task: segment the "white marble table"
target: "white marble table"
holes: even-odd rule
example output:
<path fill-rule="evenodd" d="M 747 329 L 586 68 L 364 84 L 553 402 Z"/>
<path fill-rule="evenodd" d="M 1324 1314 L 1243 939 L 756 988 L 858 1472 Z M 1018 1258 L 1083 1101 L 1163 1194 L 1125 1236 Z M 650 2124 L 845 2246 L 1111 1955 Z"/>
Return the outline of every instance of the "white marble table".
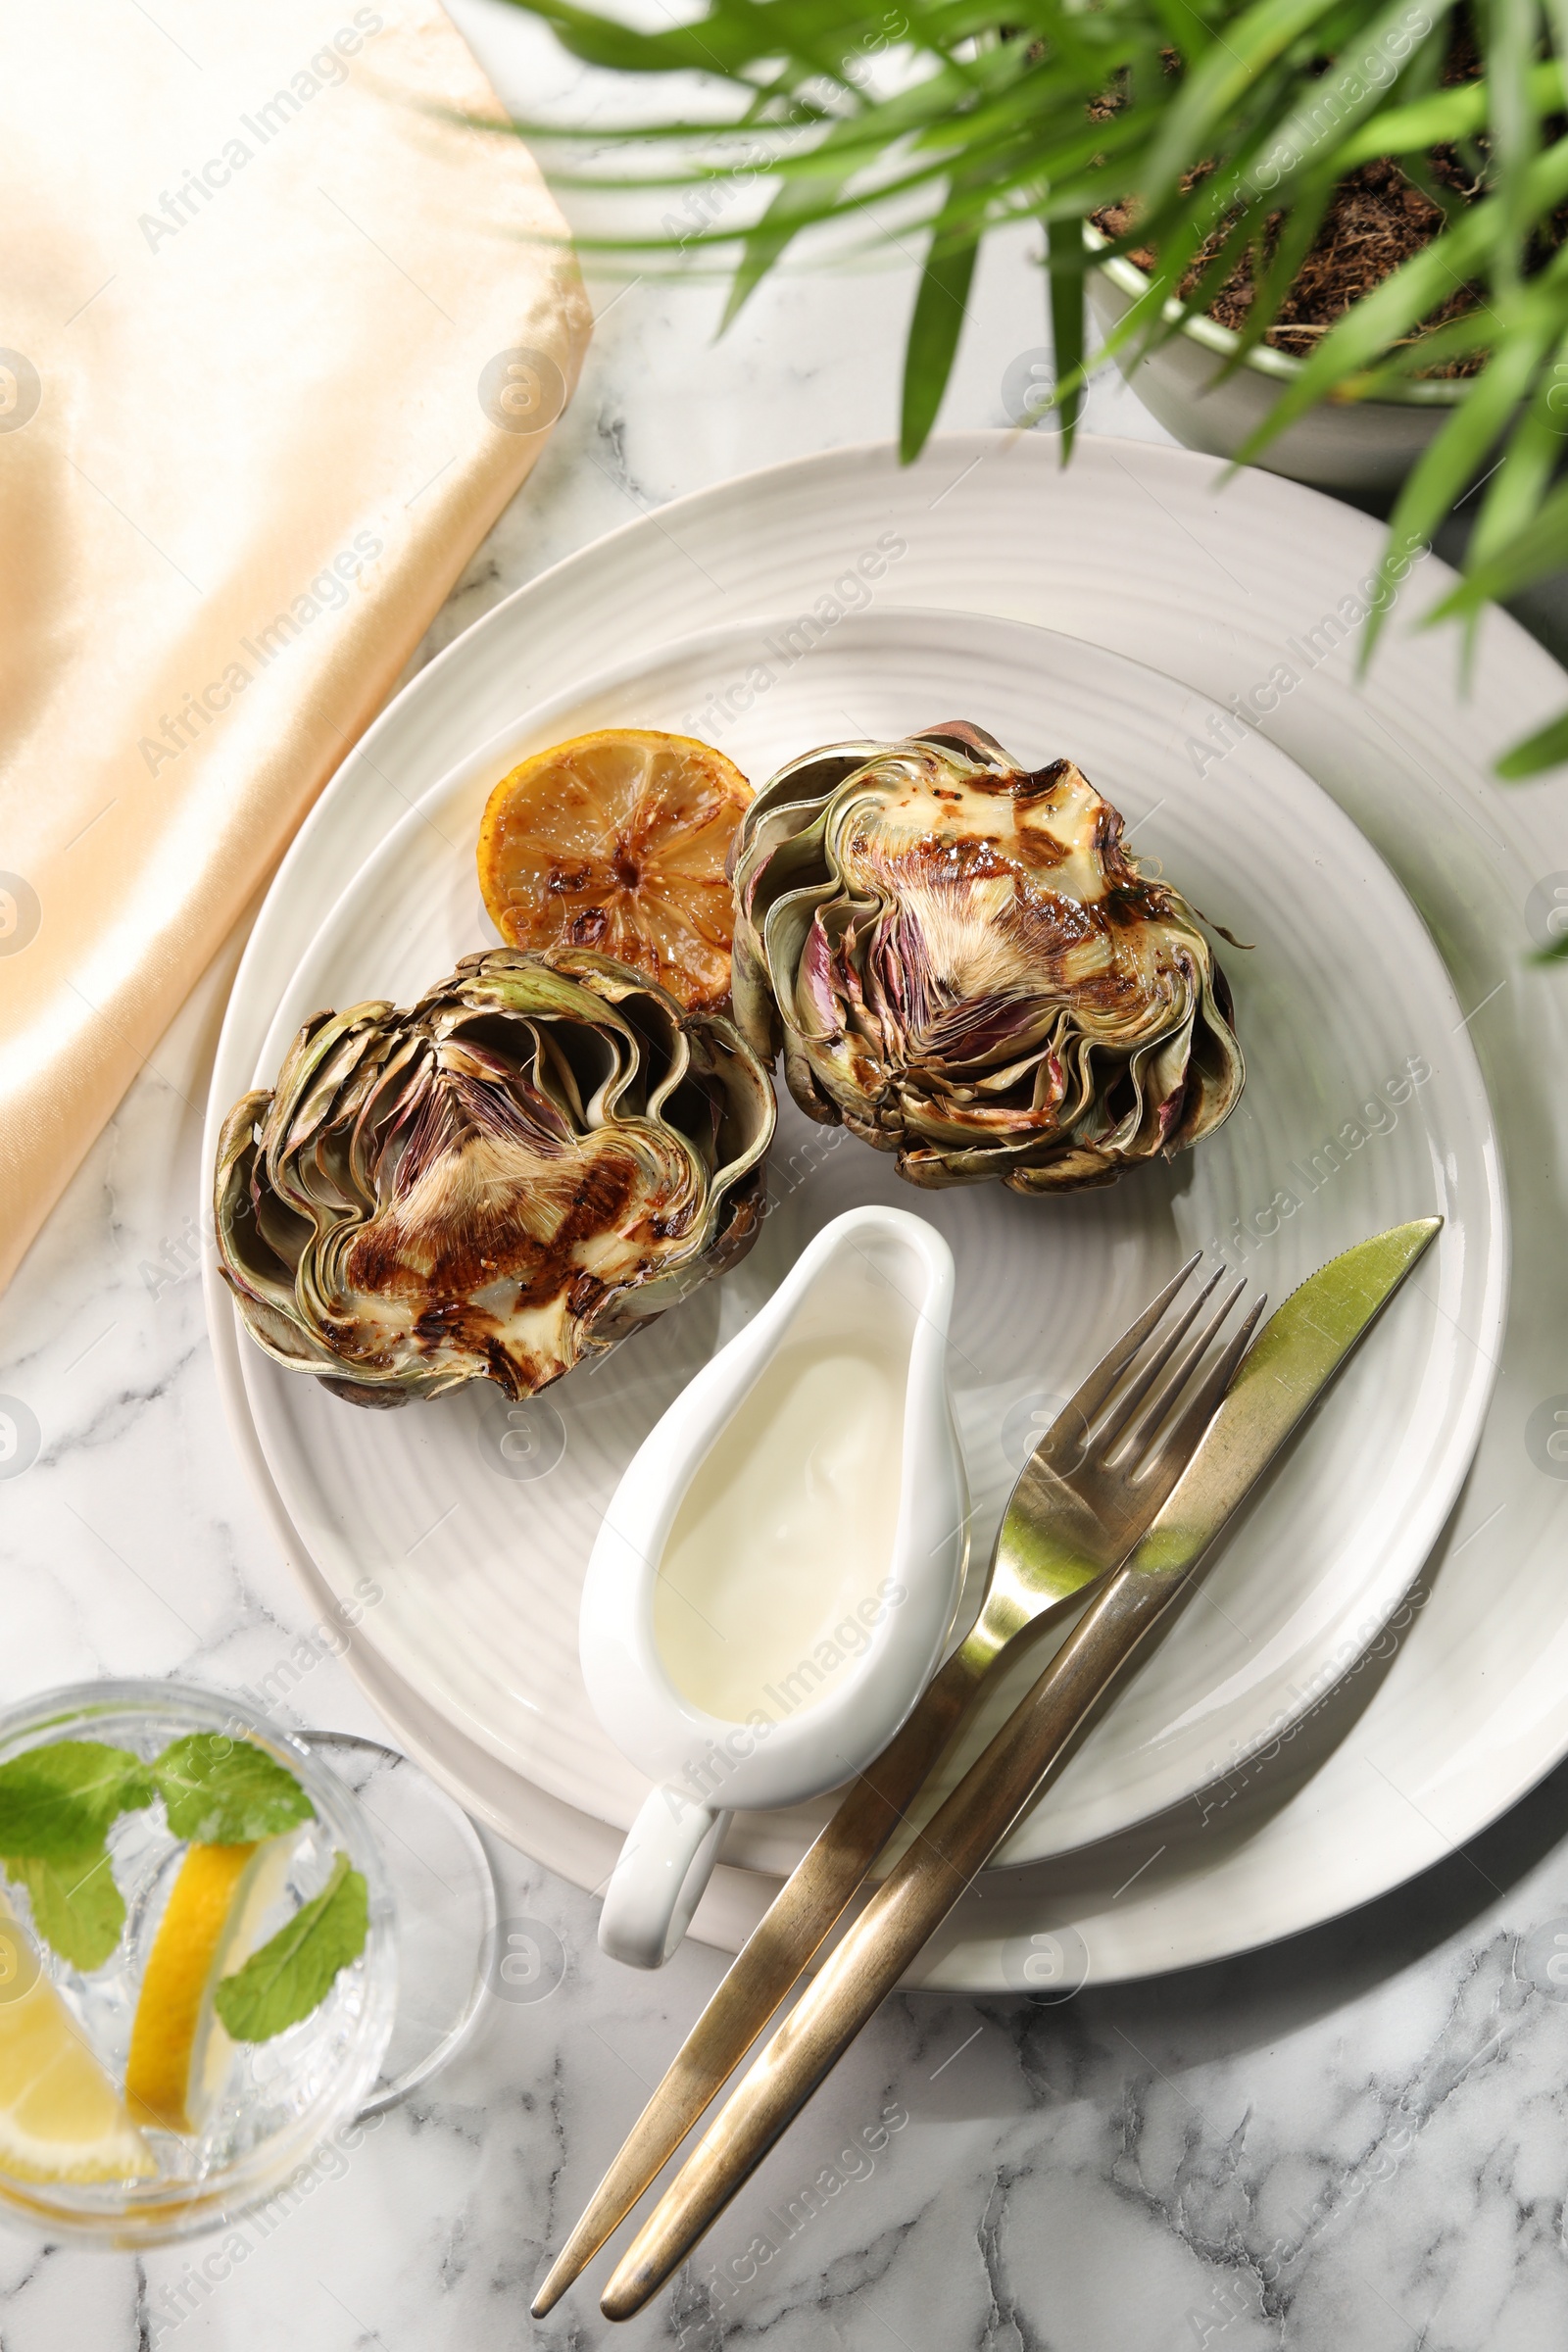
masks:
<path fill-rule="evenodd" d="M 892 2001 L 675 2285 L 630 2328 L 611 2329 L 584 2286 L 538 2328 L 526 2316 L 533 2283 L 722 1967 L 716 1954 L 688 1946 L 659 1978 L 634 1977 L 598 1955 L 593 1901 L 512 1852 L 497 1855 L 507 1910 L 549 1925 L 565 1954 L 564 1977 L 544 2001 L 494 2005 L 477 2040 L 446 2076 L 308 2180 L 285 2219 L 138 2261 L 0 2233 L 0 2352 L 499 2352 L 518 2345 L 845 2348 L 845 2352 L 1152 2352 L 1288 2344 L 1324 2352 L 1545 2352 L 1567 2327 L 1568 1991 L 1548 1975 L 1556 1928 L 1568 1938 L 1567 1767 L 1475 1845 L 1350 1920 L 1232 1964 L 1036 2008 L 1027 2001 L 908 1995 Z M 229 967 L 213 972 L 147 1066 L 37 1242 L 5 1301 L 0 1393 L 25 1401 L 42 1433 L 35 1461 L 0 1487 L 1 1696 L 110 1671 L 257 1685 L 295 1647 L 308 1614 L 232 1455 L 216 1397 L 195 1261 L 201 1102 Z M 736 470 L 891 428 L 909 278 L 895 271 L 769 286 L 715 348 L 711 286 L 602 288 L 604 319 L 577 402 L 523 494 L 479 552 L 429 638 L 432 652 L 517 583 L 630 514 Z M 1006 363 L 1044 340 L 1040 279 L 1025 240 L 987 258 L 946 421 L 999 424 Z M 495 0 L 467 0 L 460 15 L 507 94 L 521 97 L 535 49 Z M 347 1672 L 324 1656 L 293 1691 L 297 1721 L 376 1731 Z M 1091 425 L 1160 437 L 1115 379 L 1095 384 Z"/>

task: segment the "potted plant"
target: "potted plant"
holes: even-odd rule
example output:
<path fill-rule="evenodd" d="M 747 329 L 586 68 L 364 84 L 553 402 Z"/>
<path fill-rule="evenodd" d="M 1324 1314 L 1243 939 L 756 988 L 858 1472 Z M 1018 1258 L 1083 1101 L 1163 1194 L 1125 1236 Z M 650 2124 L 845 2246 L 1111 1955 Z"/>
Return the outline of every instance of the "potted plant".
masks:
<path fill-rule="evenodd" d="M 1089 306 L 1126 377 L 1151 413 L 1185 446 L 1234 461 L 1243 450 L 1255 449 L 1261 466 L 1312 486 L 1352 495 L 1396 493 L 1466 392 L 1474 369 L 1396 378 L 1362 400 L 1323 402 L 1265 438 L 1265 426 L 1325 330 L 1319 319 L 1278 326 L 1262 341 L 1250 342 L 1214 308 L 1198 312 L 1177 298 L 1165 298 L 1161 323 L 1177 330 L 1152 342 L 1143 335 L 1130 342 L 1117 331 L 1152 300 L 1149 272 L 1095 222 L 1084 233 L 1092 252 L 1103 258 L 1087 279 Z M 1324 251 L 1325 306 L 1340 299 L 1335 273 L 1356 251 L 1352 234 Z M 1250 288 L 1229 306 L 1246 314 Z"/>
<path fill-rule="evenodd" d="M 900 444 L 912 459 L 934 424 L 956 352 L 980 244 L 992 228 L 1025 220 L 1041 223 L 1064 460 L 1088 368 L 1091 304 L 1113 355 L 1161 420 L 1189 444 L 1338 487 L 1398 486 L 1385 561 L 1389 576 L 1473 488 L 1478 492 L 1463 580 L 1442 610 L 1465 616 L 1560 565 L 1568 554 L 1568 486 L 1552 487 L 1568 420 L 1568 117 L 1554 16 L 1529 0 L 906 0 L 893 9 L 847 0 L 711 0 L 692 23 L 646 31 L 569 0 L 513 0 L 549 24 L 578 59 L 621 74 L 700 75 L 735 100 L 716 123 L 674 112 L 613 136 L 641 147 L 636 169 L 561 173 L 578 186 L 681 188 L 657 236 L 599 241 L 737 254 L 726 322 L 803 232 L 834 225 L 923 244 L 905 360 Z M 1523 774 L 1568 756 L 1568 715 L 1509 756 L 1504 772 Z M 532 123 L 530 137 L 561 138 L 562 125 Z"/>

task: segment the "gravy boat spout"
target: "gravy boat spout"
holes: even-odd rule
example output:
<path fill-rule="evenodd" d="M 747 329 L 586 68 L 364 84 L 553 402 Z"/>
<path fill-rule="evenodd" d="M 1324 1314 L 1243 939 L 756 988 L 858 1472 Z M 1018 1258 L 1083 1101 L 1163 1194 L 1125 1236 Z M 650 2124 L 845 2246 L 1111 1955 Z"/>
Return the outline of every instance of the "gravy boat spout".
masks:
<path fill-rule="evenodd" d="M 967 1494 L 945 1366 L 955 1275 L 948 1244 L 923 1218 L 878 1205 L 847 1212 L 817 1234 L 769 1301 L 696 1376 L 643 1443 L 615 1492 L 591 1556 L 580 1615 L 580 1657 L 590 1698 L 611 1739 L 655 1785 L 631 1830 L 607 1892 L 598 1936 L 603 1949 L 633 1966 L 659 1967 L 684 1936 L 733 1810 L 788 1806 L 848 1781 L 888 1744 L 936 1668 L 958 1602 L 967 1555 Z"/>

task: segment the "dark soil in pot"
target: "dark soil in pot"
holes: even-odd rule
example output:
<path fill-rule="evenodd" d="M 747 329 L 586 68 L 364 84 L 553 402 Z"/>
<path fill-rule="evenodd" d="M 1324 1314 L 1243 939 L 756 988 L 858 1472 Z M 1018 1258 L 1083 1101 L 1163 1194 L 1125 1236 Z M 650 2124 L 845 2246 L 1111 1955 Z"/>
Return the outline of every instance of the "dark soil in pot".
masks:
<path fill-rule="evenodd" d="M 1379 158 L 1360 167 L 1338 182 L 1314 241 L 1263 341 L 1282 354 L 1303 360 L 1348 312 L 1445 232 L 1446 212 L 1396 161 Z M 1436 147 L 1423 159 L 1428 185 L 1461 207 L 1481 196 L 1489 144 L 1485 131 L 1461 153 L 1453 147 Z M 1254 293 L 1251 255 L 1246 254 L 1208 304 L 1208 315 L 1227 329 L 1245 331 Z M 1473 281 L 1455 282 L 1450 293 L 1400 342 L 1406 348 L 1486 305 L 1486 287 Z M 1480 78 L 1484 67 L 1461 6 L 1441 79 L 1444 87 L 1457 87 Z M 1415 372 L 1428 380 L 1462 378 L 1481 373 L 1490 355 L 1484 348 L 1434 359 Z M 1179 295 L 1189 298 L 1225 240 L 1222 227 L 1200 250 L 1180 284 Z M 1118 204 L 1093 216 L 1102 234 L 1119 238 L 1136 222 L 1132 205 Z M 1534 260 L 1538 266 L 1559 247 L 1568 231 L 1567 209 L 1537 238 Z M 1286 218 L 1282 213 L 1269 216 L 1264 232 L 1265 258 L 1273 258 Z M 1152 268 L 1156 256 L 1145 248 L 1129 255 L 1142 268 Z M 1546 125 L 1548 135 L 1564 135 L 1567 122 Z"/>
<path fill-rule="evenodd" d="M 1305 359 L 1332 325 L 1443 231 L 1446 216 L 1394 163 L 1377 159 L 1340 181 L 1317 235 L 1280 309 L 1279 319 L 1262 338 L 1270 347 L 1294 357 Z M 1234 332 L 1245 329 L 1253 295 L 1251 257 L 1247 255 L 1208 304 L 1208 315 Z M 1481 306 L 1486 296 L 1481 285 L 1460 283 L 1406 341 L 1412 342 Z M 1450 150 L 1432 157 L 1433 176 L 1465 201 L 1479 193 L 1479 184 Z M 1484 350 L 1443 358 L 1418 372 L 1432 379 L 1478 374 L 1487 363 Z M 1134 220 L 1132 207 L 1118 204 L 1094 215 L 1095 223 L 1106 236 L 1121 237 Z M 1198 283 L 1222 240 L 1218 232 L 1199 253 L 1180 284 L 1185 298 Z M 1271 256 L 1286 216 L 1270 216 L 1264 239 Z M 1156 261 L 1152 251 L 1134 249 L 1129 258 L 1147 270 Z"/>

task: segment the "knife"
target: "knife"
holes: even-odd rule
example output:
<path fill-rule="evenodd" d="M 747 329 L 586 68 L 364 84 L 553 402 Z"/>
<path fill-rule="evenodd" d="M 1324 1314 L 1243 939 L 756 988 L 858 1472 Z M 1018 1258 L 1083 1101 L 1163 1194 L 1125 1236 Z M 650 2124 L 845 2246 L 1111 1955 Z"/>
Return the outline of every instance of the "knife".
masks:
<path fill-rule="evenodd" d="M 1444 1221 L 1434 1216 L 1399 1226 L 1356 1246 L 1308 1278 L 1264 1325 L 1179 1482 L 1124 1566 L 1110 1579 L 1025 1698 L 884 1882 L 760 2055 L 642 2228 L 606 2287 L 600 2308 L 610 2321 L 628 2320 L 659 2289 L 758 2167 L 1019 1819 L 1210 1556 L 1228 1521 L 1428 1248 Z"/>

